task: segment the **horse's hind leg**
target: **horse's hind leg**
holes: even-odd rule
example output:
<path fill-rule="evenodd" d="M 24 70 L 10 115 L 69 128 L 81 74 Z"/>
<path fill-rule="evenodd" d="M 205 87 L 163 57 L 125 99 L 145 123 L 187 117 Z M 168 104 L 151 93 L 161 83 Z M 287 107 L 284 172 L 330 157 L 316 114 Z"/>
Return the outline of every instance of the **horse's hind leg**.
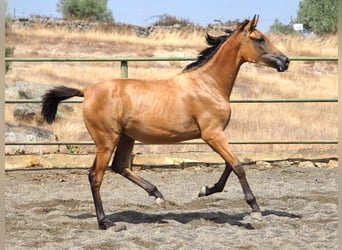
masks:
<path fill-rule="evenodd" d="M 111 167 L 113 171 L 118 173 L 139 186 L 145 190 L 150 196 L 154 196 L 158 202 L 164 200 L 163 196 L 157 188 L 156 186 L 144 179 L 134 174 L 129 168 L 130 155 L 133 149 L 134 144 L 134 140 L 126 135 L 122 134 L 116 150 L 114 158 Z"/>
<path fill-rule="evenodd" d="M 115 140 L 112 142 L 104 142 L 100 144 L 97 144 L 96 153 L 96 157 L 93 164 L 92 168 L 91 168 L 88 176 L 90 184 L 94 202 L 98 223 L 100 229 L 107 229 L 112 226 L 114 226 L 114 223 L 108 219 L 105 218 L 105 214 L 103 209 L 102 202 L 100 194 L 100 189 L 102 181 L 105 171 L 108 166 L 109 161 L 115 146 Z"/>

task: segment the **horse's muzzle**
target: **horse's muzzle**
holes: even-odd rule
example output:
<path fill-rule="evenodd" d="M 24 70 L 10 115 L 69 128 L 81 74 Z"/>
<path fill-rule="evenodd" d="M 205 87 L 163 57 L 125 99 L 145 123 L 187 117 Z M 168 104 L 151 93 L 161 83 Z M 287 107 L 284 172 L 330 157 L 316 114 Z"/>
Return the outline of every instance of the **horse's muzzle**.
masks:
<path fill-rule="evenodd" d="M 277 58 L 276 61 L 277 67 L 276 67 L 278 72 L 283 72 L 288 69 L 290 61 L 288 57 L 284 55 L 279 55 L 281 56 L 275 57 Z"/>
<path fill-rule="evenodd" d="M 282 54 L 280 55 L 272 55 L 266 54 L 261 57 L 261 59 L 263 62 L 265 64 L 271 67 L 276 68 L 278 72 L 283 72 L 287 70 L 289 66 L 290 61 L 288 57 Z"/>

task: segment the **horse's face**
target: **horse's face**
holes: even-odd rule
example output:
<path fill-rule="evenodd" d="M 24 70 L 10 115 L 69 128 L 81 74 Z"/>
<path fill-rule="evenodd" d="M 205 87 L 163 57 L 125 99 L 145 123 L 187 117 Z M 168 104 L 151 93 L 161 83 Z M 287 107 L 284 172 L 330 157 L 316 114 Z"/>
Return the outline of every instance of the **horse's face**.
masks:
<path fill-rule="evenodd" d="M 289 58 L 279 51 L 263 33 L 256 29 L 256 27 L 258 20 L 258 16 L 254 16 L 254 17 L 244 28 L 241 32 L 242 37 L 241 41 L 240 54 L 244 62 L 250 62 L 275 68 L 280 72 L 287 70 L 289 65 Z"/>

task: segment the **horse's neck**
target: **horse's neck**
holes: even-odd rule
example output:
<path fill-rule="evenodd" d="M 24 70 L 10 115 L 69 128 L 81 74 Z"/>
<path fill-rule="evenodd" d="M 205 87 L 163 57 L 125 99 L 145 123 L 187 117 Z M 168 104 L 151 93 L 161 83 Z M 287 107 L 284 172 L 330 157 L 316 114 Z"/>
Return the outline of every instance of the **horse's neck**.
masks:
<path fill-rule="evenodd" d="M 242 62 L 238 58 L 239 48 L 237 44 L 231 41 L 227 41 L 213 57 L 207 64 L 203 66 L 203 73 L 209 75 L 212 80 L 207 84 L 211 84 L 214 87 L 219 89 L 219 90 L 225 97 L 230 98 L 231 93 L 238 73 Z"/>

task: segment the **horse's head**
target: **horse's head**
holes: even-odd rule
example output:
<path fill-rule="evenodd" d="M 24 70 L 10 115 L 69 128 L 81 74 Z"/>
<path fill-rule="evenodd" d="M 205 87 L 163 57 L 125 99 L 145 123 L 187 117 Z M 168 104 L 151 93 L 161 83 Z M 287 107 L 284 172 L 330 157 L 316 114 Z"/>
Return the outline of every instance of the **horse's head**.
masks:
<path fill-rule="evenodd" d="M 279 51 L 263 33 L 256 29 L 256 26 L 258 22 L 258 17 L 256 14 L 253 19 L 246 22 L 240 29 L 238 34 L 242 36 L 241 38 L 240 57 L 243 62 L 250 62 L 275 68 L 280 72 L 287 70 L 289 65 L 289 58 Z"/>

